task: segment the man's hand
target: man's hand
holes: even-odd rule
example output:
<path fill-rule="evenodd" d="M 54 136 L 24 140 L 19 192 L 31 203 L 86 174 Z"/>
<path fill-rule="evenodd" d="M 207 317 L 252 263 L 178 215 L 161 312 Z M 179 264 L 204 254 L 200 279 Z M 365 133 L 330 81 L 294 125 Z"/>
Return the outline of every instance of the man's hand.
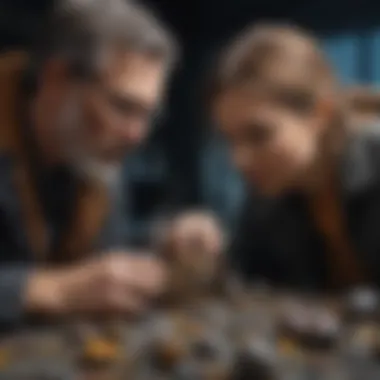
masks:
<path fill-rule="evenodd" d="M 214 257 L 220 254 L 223 250 L 225 237 L 216 217 L 209 213 L 200 211 L 195 211 L 179 215 L 171 221 L 167 229 L 164 230 L 160 238 L 164 253 L 166 252 L 173 254 L 180 259 L 186 259 L 187 255 L 200 254 Z"/>
<path fill-rule="evenodd" d="M 144 257 L 136 255 L 130 255 L 122 253 L 111 254 L 66 270 L 40 271 L 30 276 L 27 286 L 25 300 L 26 310 L 33 312 L 43 312 L 53 314 L 84 313 L 134 313 L 143 311 L 149 304 L 150 300 L 161 293 L 164 289 L 166 281 L 166 274 L 164 268 L 158 260 L 151 257 Z"/>

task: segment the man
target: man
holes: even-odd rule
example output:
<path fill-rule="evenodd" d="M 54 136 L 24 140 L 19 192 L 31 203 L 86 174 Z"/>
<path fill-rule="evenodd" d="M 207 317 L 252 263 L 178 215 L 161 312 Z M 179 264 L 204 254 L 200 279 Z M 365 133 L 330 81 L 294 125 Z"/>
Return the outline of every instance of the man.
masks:
<path fill-rule="evenodd" d="M 172 67 L 175 53 L 171 36 L 156 18 L 144 7 L 121 0 L 98 0 L 89 2 L 66 2 L 64 7 L 57 8 L 51 23 L 39 45 L 29 55 L 22 53 L 8 53 L 0 59 L 0 173 L 1 177 L 0 192 L 0 323 L 7 328 L 25 321 L 34 316 L 63 316 L 74 313 L 134 313 L 144 310 L 151 299 L 160 293 L 165 285 L 165 270 L 158 258 L 151 255 L 137 255 L 125 248 L 121 200 L 118 184 L 119 173 L 124 155 L 143 141 L 149 132 L 150 123 L 161 106 L 168 76 Z M 194 217 L 188 214 L 184 220 Z"/>
<path fill-rule="evenodd" d="M 380 285 L 380 264 L 379 260 L 380 240 L 378 229 L 380 222 L 380 131 L 374 127 L 351 129 L 343 93 L 331 69 L 314 39 L 301 31 L 291 27 L 278 25 L 264 25 L 251 28 L 237 39 L 227 50 L 221 60 L 211 92 L 213 118 L 228 142 L 235 164 L 249 185 L 248 199 L 231 252 L 231 259 L 237 269 L 249 279 L 266 279 L 274 284 L 305 289 L 341 289 L 365 283 Z"/>

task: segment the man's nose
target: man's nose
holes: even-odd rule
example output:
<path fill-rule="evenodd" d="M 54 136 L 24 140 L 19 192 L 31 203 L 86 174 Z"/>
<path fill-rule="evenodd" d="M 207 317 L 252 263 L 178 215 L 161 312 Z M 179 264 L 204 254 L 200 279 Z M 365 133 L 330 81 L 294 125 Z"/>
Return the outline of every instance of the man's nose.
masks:
<path fill-rule="evenodd" d="M 123 128 L 121 130 L 119 138 L 120 138 L 120 142 L 124 141 L 125 145 L 131 146 L 135 146 L 138 145 L 143 142 L 143 141 L 146 137 L 147 133 L 147 129 L 145 125 L 142 123 L 138 122 L 134 122 L 127 125 Z"/>

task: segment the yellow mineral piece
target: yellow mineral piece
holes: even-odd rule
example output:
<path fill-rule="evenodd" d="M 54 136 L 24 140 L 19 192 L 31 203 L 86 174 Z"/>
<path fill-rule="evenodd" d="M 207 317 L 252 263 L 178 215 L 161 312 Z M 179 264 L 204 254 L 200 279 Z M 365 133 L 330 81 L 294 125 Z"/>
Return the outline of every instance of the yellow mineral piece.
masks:
<path fill-rule="evenodd" d="M 84 351 L 84 356 L 88 359 L 98 361 L 98 360 L 103 361 L 111 361 L 116 360 L 119 354 L 119 345 L 112 341 L 101 339 L 91 339 L 86 343 Z"/>

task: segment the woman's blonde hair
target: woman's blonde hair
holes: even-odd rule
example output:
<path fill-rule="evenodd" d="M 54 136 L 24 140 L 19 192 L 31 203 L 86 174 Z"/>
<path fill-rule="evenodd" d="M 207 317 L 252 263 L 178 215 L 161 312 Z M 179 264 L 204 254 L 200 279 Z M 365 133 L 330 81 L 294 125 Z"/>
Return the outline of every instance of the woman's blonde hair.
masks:
<path fill-rule="evenodd" d="M 276 100 L 284 102 L 294 106 L 298 103 L 299 107 L 311 106 L 320 97 L 332 96 L 336 97 L 340 89 L 334 73 L 316 39 L 306 32 L 294 26 L 266 24 L 250 27 L 227 46 L 218 62 L 210 88 L 209 96 L 211 101 L 226 90 L 232 87 L 241 85 L 248 86 L 254 91 L 276 97 Z"/>

